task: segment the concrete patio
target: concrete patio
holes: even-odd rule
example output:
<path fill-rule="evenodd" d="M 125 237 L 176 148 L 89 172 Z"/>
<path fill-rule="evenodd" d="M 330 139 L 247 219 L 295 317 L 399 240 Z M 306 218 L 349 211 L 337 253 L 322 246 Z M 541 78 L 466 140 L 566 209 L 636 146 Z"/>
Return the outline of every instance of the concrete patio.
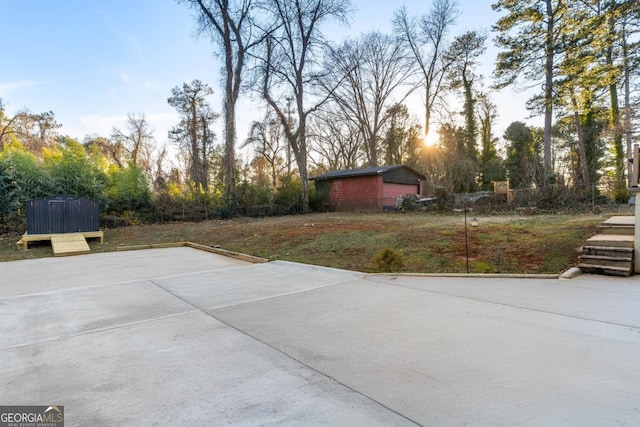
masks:
<path fill-rule="evenodd" d="M 593 426 L 637 424 L 640 417 L 640 283 L 636 277 L 579 276 L 571 280 L 379 276 L 285 262 L 254 264 L 184 247 L 0 263 L 0 405 L 64 405 L 66 425 L 415 425 Z"/>

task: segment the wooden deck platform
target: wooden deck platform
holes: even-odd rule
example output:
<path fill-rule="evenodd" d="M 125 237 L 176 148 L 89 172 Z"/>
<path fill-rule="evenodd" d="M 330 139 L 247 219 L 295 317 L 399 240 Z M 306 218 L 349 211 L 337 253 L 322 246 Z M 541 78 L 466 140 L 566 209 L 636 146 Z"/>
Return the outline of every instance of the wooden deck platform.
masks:
<path fill-rule="evenodd" d="M 28 249 L 28 243 L 36 241 L 51 241 L 52 246 L 55 256 L 61 256 L 88 253 L 90 250 L 86 240 L 88 238 L 99 238 L 101 245 L 104 241 L 104 231 L 93 231 L 95 232 L 74 233 L 52 234 L 36 234 L 30 235 L 25 233 L 17 243 L 18 248 L 24 250 Z"/>

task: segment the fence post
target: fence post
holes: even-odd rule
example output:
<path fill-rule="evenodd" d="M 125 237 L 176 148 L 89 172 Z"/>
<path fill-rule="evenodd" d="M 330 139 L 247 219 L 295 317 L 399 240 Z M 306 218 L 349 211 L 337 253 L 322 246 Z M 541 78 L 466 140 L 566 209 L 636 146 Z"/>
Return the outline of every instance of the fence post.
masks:
<path fill-rule="evenodd" d="M 640 195 L 640 188 L 638 188 L 640 171 L 640 146 L 634 143 L 632 151 L 633 155 L 632 172 L 632 176 L 630 186 L 630 193 L 634 194 L 635 202 L 635 211 L 634 242 L 634 273 L 640 273 L 640 200 L 638 200 L 638 195 Z"/>
<path fill-rule="evenodd" d="M 633 155 L 632 162 L 633 160 L 632 167 L 632 172 L 631 187 L 638 187 L 640 176 L 639 177 L 640 169 L 640 147 L 638 144 L 634 144 L 632 149 Z"/>

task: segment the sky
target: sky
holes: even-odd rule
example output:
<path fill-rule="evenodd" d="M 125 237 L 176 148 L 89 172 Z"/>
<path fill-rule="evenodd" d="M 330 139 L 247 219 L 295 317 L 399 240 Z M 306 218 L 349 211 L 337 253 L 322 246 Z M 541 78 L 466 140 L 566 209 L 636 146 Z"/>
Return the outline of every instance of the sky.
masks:
<path fill-rule="evenodd" d="M 167 131 L 178 122 L 177 112 L 166 103 L 172 88 L 198 78 L 213 87 L 216 94 L 210 99 L 214 110 L 222 112 L 221 64 L 215 53 L 216 46 L 206 37 L 197 37 L 195 19 L 187 7 L 172 0 L 36 0 L 24 1 L 0 0 L 1 31 L 0 66 L 0 96 L 9 115 L 25 107 L 34 114 L 52 110 L 62 127 L 60 132 L 80 140 L 87 135 L 111 136 L 113 127 L 124 129 L 128 113 L 144 114 L 152 126 L 158 143 L 168 142 Z M 373 30 L 391 33 L 393 12 L 404 4 L 411 16 L 429 12 L 430 0 L 408 0 L 404 3 L 391 0 L 352 0 L 354 11 L 351 22 L 347 27 L 331 26 L 328 34 L 336 42 Z M 451 35 L 470 30 L 485 30 L 488 34 L 488 49 L 482 60 L 482 71 L 488 84 L 498 50 L 493 45 L 490 27 L 500 16 L 490 8 L 493 0 L 460 0 L 461 14 Z M 491 96 L 500 113 L 496 133 L 499 137 L 511 122 L 519 120 L 540 126 L 535 120 L 525 120 L 529 115 L 524 106 L 528 96 L 510 87 Z M 238 144 L 246 138 L 250 122 L 261 117 L 256 109 L 257 101 L 245 96 L 238 104 Z M 418 100 L 408 106 L 417 119 L 425 115 Z M 218 138 L 222 138 L 222 120 L 218 120 Z"/>

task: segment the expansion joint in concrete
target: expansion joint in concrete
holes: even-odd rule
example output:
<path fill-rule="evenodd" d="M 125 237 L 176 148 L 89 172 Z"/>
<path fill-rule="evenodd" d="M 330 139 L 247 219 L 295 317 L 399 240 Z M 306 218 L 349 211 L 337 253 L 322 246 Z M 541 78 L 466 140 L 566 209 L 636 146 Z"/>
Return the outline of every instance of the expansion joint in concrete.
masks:
<path fill-rule="evenodd" d="M 193 307 L 209 317 L 234 330 L 260 343 L 307 368 L 312 371 L 330 380 L 355 393 L 403 418 L 417 426 L 422 426 L 422 424 L 391 408 L 371 397 L 330 376 L 290 354 L 255 336 L 245 331 L 201 308 L 192 303 L 151 280 L 148 280 L 153 284 L 181 301 Z"/>

